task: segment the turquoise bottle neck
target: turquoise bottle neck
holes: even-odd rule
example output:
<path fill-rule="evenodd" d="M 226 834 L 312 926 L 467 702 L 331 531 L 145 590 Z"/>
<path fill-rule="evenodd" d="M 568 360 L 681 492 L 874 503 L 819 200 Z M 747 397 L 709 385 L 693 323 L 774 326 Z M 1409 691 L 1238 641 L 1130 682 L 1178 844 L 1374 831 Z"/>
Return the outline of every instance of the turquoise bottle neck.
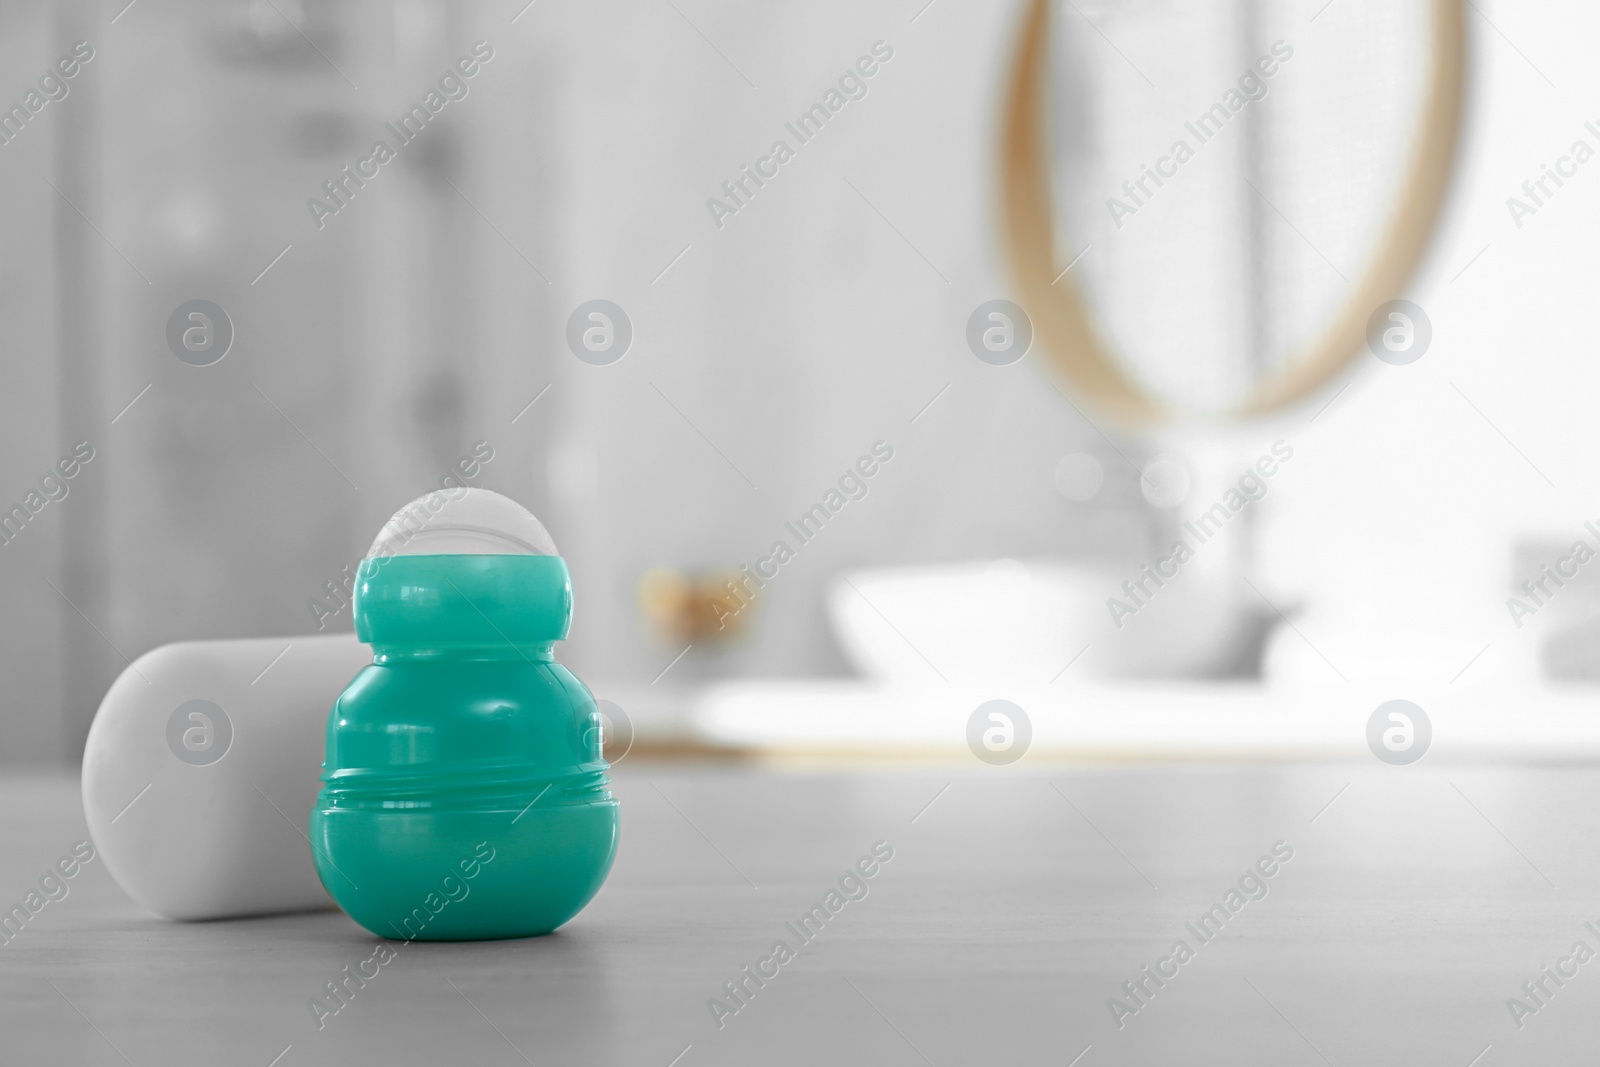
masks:
<path fill-rule="evenodd" d="M 417 663 L 468 662 L 515 662 L 523 661 L 533 664 L 554 662 L 553 643 L 522 645 L 506 642 L 491 646 L 471 645 L 443 645 L 435 647 L 373 645 L 374 662 L 381 665 L 391 665 Z"/>
<path fill-rule="evenodd" d="M 365 559 L 358 570 L 354 599 L 354 619 L 357 637 L 374 648 L 375 662 L 388 664 L 469 661 L 504 661 L 551 662 L 554 643 L 568 636 L 572 611 L 570 577 L 564 560 L 559 556 L 483 555 L 405 555 Z"/>

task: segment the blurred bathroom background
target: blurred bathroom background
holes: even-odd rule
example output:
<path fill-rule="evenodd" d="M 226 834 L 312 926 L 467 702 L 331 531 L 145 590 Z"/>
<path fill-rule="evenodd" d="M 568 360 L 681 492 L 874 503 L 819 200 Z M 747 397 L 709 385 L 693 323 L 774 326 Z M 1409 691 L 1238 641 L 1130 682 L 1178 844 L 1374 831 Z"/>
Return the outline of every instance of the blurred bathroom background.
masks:
<path fill-rule="evenodd" d="M 102 694 L 132 658 L 171 640 L 348 631 L 351 615 L 333 594 L 391 512 L 483 454 L 468 481 L 514 496 L 542 518 L 571 565 L 578 613 L 561 657 L 598 692 L 652 722 L 692 718 L 705 693 L 730 683 L 1053 688 L 1271 686 L 1545 684 L 1585 677 L 1600 609 L 1581 587 L 1517 626 L 1506 600 L 1600 518 L 1588 435 L 1600 371 L 1590 354 L 1597 169 L 1516 226 L 1504 202 L 1585 132 L 1599 75 L 1573 35 L 1517 51 L 1519 9 L 1501 1 L 1471 15 L 1469 94 L 1458 167 L 1431 251 L 1405 295 L 1426 309 L 1434 333 L 1427 357 L 1402 368 L 1367 357 L 1310 403 L 1240 427 L 1198 423 L 1138 434 L 1106 420 L 1035 352 L 1010 367 L 980 362 L 966 344 L 967 319 L 982 302 L 1012 296 L 997 223 L 996 143 L 1021 4 L 890 2 L 297 0 L 0 3 L 0 105 L 11 106 L 81 40 L 94 54 L 0 151 L 0 509 L 11 509 L 82 440 L 94 457 L 0 549 L 0 761 L 72 765 Z M 1142 370 L 1204 392 L 1312 328 L 1346 275 L 1360 273 L 1426 75 L 1427 21 L 1354 0 L 1292 4 L 1270 14 L 1233 0 L 1166 45 L 1183 77 L 1124 21 L 1173 6 L 1152 2 L 1061 5 L 1063 172 L 1081 191 L 1061 212 L 1081 274 Z M 1181 193 L 1117 230 L 1101 204 L 1279 35 L 1251 19 L 1289 22 L 1297 57 Z M 1294 449 L 1267 492 L 1140 617 L 1116 628 L 1106 601 L 1278 440 Z M 706 206 L 878 41 L 893 51 L 848 105 L 729 218 Z M 721 582 L 759 559 L 879 441 L 894 454 L 743 611 L 720 617 Z M 307 208 L 481 40 L 493 53 L 440 112 L 332 216 Z M 568 316 L 596 298 L 624 309 L 634 336 L 620 362 L 591 366 L 567 348 Z M 168 317 L 192 299 L 224 308 L 234 337 L 221 361 L 194 367 L 168 348 Z M 1230 174 L 1256 175 L 1273 210 L 1215 186 Z M 1206 231 L 1181 209 L 1192 195 L 1225 206 Z M 1559 17 L 1593 30 L 1600 16 L 1573 0 Z"/>

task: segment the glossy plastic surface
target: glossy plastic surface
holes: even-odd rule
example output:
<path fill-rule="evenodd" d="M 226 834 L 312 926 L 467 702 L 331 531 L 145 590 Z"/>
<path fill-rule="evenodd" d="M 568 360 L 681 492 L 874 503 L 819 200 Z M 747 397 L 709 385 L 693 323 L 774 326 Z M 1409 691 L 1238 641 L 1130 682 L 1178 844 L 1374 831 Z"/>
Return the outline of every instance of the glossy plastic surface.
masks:
<path fill-rule="evenodd" d="M 322 789 L 309 821 L 314 863 L 327 891 L 353 919 L 382 937 L 430 940 L 509 938 L 547 933 L 574 917 L 598 891 L 612 864 L 617 844 L 618 806 L 609 789 L 599 716 L 591 693 L 550 654 L 570 624 L 571 594 L 565 562 L 556 556 L 420 555 L 366 560 L 359 571 L 355 607 L 358 637 L 373 645 L 375 657 L 336 701 L 328 719 Z"/>

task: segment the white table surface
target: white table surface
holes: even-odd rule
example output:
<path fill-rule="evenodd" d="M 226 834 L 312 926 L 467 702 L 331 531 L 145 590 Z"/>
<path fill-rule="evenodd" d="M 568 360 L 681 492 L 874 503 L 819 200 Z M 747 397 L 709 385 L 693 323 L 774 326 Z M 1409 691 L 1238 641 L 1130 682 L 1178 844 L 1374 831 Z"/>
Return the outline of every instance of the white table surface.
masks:
<path fill-rule="evenodd" d="M 1600 1037 L 1600 959 L 1590 963 L 1518 1030 L 1505 1002 L 1580 938 L 1600 951 L 1584 920 L 1600 921 L 1600 774 L 1590 767 L 1453 765 L 1429 760 L 1409 768 L 1348 764 L 1116 768 L 1023 764 L 994 769 L 961 764 L 822 772 L 625 762 L 616 773 L 624 826 L 618 865 L 596 902 L 557 935 L 519 942 L 408 945 L 320 1031 L 306 1001 L 343 967 L 371 956 L 375 939 L 336 911 L 242 921 L 174 925 L 141 912 L 93 862 L 0 953 L 0 1064 L 315 1064 L 819 1064 L 1079 1064 L 1427 1064 L 1487 1066 L 1591 1062 Z M 10 775 L 0 785 L 0 900 L 10 903 L 85 834 L 75 781 Z M 1106 1004 L 1279 839 L 1293 844 L 1295 858 L 1119 1032 Z M 826 929 L 719 1031 L 706 1001 L 775 940 L 879 839 L 896 855 Z"/>

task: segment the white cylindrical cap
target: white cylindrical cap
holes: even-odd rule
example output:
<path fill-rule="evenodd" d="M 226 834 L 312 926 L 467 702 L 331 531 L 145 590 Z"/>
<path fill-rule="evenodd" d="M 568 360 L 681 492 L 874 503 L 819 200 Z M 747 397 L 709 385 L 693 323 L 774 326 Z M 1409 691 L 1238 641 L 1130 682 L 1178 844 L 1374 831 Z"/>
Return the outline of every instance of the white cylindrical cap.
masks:
<path fill-rule="evenodd" d="M 329 708 L 353 676 L 372 661 L 371 650 L 347 633 L 169 644 L 147 652 L 125 670 L 110 687 L 89 730 L 82 765 L 82 807 L 94 847 L 117 883 L 138 903 L 161 916 L 182 920 L 207 920 L 331 907 L 300 829 L 304 827 L 317 798 Z"/>
<path fill-rule="evenodd" d="M 552 539 L 538 519 L 527 509 L 505 496 L 484 488 L 460 487 L 429 492 L 401 508 L 385 525 L 367 553 L 368 558 L 404 555 L 498 554 L 559 555 Z"/>

